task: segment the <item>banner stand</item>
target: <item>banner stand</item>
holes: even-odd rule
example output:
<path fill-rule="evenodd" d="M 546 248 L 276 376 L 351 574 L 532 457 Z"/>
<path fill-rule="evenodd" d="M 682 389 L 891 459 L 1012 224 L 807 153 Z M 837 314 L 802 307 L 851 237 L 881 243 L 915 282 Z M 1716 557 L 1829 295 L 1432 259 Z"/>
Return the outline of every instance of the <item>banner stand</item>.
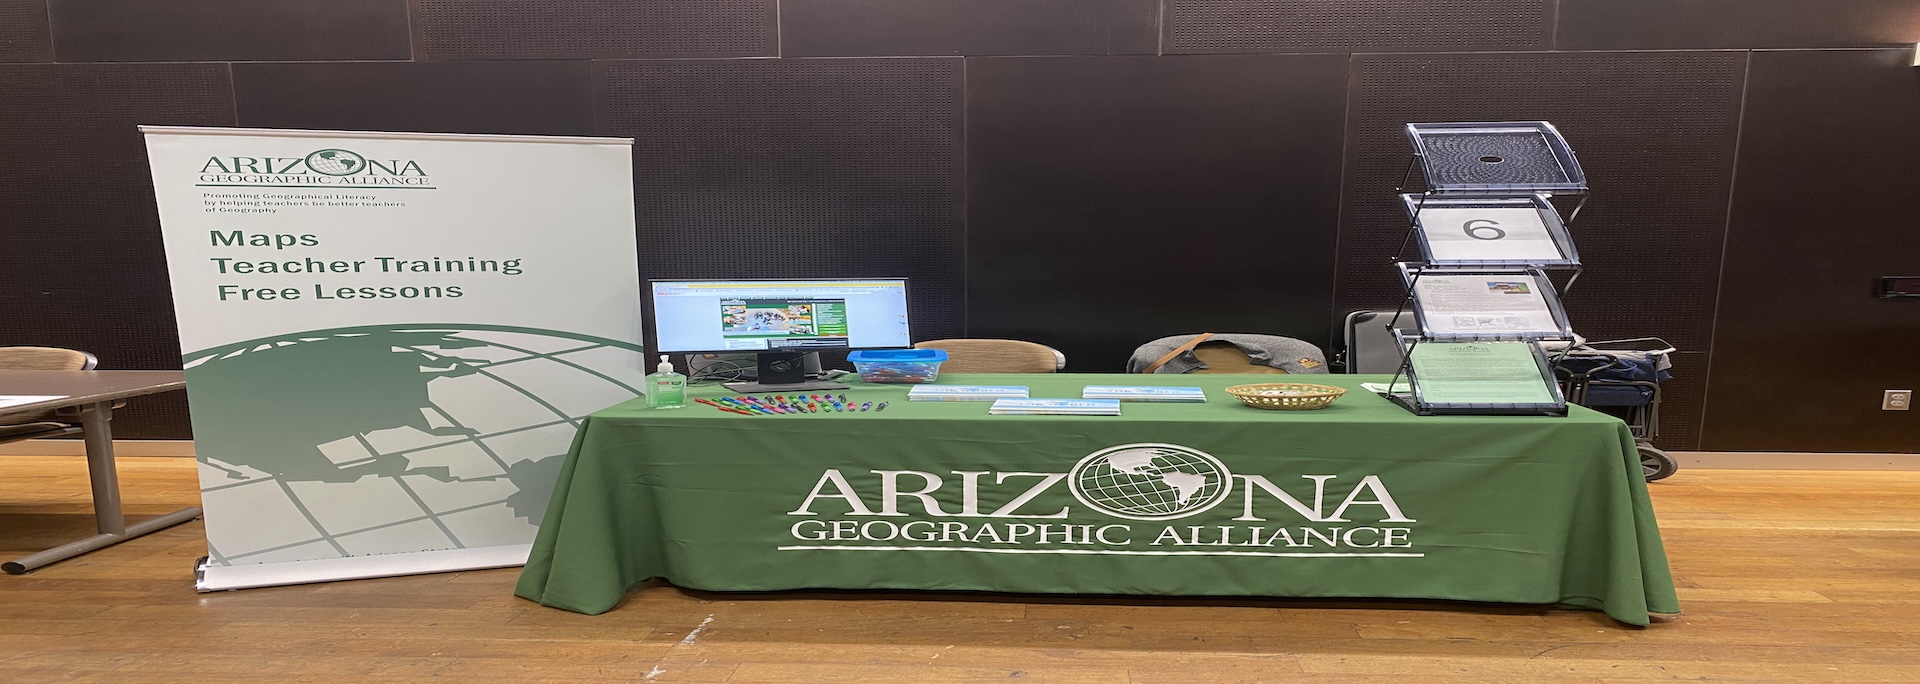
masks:
<path fill-rule="evenodd" d="M 570 444 L 586 414 L 640 396 L 645 374 L 631 172 L 631 139 L 144 127 L 186 374 L 208 542 L 207 556 L 196 569 L 196 588 L 203 591 L 523 565 Z"/>
<path fill-rule="evenodd" d="M 412 553 L 401 556 L 374 556 L 232 566 L 211 566 L 208 557 L 202 557 L 195 563 L 195 589 L 200 592 L 208 592 L 333 581 L 509 567 L 525 565 L 532 544 L 520 544 Z"/>

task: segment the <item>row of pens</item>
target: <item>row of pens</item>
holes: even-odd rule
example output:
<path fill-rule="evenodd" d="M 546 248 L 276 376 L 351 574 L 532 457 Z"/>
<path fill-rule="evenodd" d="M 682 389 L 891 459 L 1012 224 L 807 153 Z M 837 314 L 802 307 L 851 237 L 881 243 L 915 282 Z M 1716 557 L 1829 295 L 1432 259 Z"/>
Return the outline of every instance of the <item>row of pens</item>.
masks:
<path fill-rule="evenodd" d="M 747 395 L 712 398 L 697 398 L 693 401 L 711 406 L 723 411 L 745 415 L 758 415 L 877 411 L 882 411 L 890 404 L 884 401 L 877 404 L 872 402 L 856 403 L 848 400 L 845 394 L 836 396 L 828 394 L 760 396 Z"/>

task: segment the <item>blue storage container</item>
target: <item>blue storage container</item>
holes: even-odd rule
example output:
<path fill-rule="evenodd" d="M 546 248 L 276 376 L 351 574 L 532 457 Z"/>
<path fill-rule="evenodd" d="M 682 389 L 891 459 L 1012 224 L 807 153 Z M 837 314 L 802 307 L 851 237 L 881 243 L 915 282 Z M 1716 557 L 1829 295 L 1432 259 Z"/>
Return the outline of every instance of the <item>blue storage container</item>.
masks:
<path fill-rule="evenodd" d="M 849 353 L 848 360 L 853 363 L 862 380 L 877 383 L 902 383 L 913 384 L 934 382 L 937 378 L 939 367 L 948 357 L 946 350 L 932 349 L 911 349 L 907 350 L 862 350 Z"/>

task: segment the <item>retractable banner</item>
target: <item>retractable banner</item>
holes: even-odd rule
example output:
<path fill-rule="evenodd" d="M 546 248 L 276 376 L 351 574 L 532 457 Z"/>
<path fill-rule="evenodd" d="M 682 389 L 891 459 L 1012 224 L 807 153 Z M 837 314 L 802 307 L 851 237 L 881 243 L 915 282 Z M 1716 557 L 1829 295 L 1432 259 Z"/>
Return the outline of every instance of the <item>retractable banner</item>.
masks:
<path fill-rule="evenodd" d="M 639 395 L 644 373 L 631 180 L 631 140 L 617 139 L 144 127 L 163 230 L 198 456 L 209 549 L 198 588 L 213 590 L 523 564 L 575 429 L 585 414 Z"/>

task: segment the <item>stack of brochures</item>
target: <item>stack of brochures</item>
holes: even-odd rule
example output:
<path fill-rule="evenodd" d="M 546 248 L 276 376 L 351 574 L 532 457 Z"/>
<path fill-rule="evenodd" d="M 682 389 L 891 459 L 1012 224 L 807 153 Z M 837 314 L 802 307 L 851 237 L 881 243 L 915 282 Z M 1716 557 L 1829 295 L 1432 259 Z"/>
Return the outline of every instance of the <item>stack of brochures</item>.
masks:
<path fill-rule="evenodd" d="M 1120 401 L 1115 399 L 1001 399 L 994 402 L 989 411 L 993 415 L 1105 415 L 1116 416 L 1121 414 Z"/>
<path fill-rule="evenodd" d="M 1029 396 L 1027 386 L 947 385 L 916 385 L 909 392 L 909 399 L 913 401 L 985 401 L 1012 398 L 1025 398 Z"/>
<path fill-rule="evenodd" d="M 1200 403 L 1207 401 L 1201 387 L 1121 386 L 1086 386 L 1083 390 L 1083 399 L 1114 399 L 1118 401 Z"/>

